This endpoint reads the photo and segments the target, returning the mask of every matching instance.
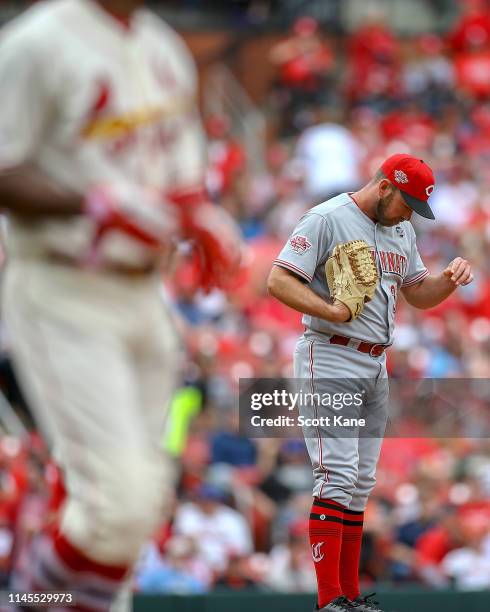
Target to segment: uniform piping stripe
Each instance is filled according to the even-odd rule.
[[[402,283],[402,287],[409,287],[418,283],[424,279],[425,277],[429,275],[429,271],[427,269],[426,271],[420,274],[411,280],[406,282],[407,283]]]
[[[331,522],[340,523],[344,525],[351,526],[363,526],[363,521],[352,521],[344,519],[339,517],[322,515],[315,513],[310,513],[310,519],[317,520],[324,522]]]
[[[318,461],[319,467],[324,471],[325,475],[321,485],[320,490],[318,497],[322,497],[323,486],[327,482],[328,484],[328,472],[323,464],[322,459],[323,454],[322,441],[318,425],[316,426],[318,441],[319,456]],[[310,362],[310,383],[312,395],[314,399],[314,389],[313,366],[314,361],[313,356],[313,348],[314,340],[310,342],[309,352]],[[315,407],[315,417],[318,423],[318,407],[316,403],[314,403]]]
[[[310,282],[312,282],[311,281],[313,277],[308,274],[300,268],[289,262],[280,259],[276,259],[273,263],[279,265],[279,266],[287,268],[296,273],[300,275],[304,278]]]
[[[412,279],[402,284],[402,287],[406,287],[421,281],[423,279],[430,274],[427,268],[425,270]]]

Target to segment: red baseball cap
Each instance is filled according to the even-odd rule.
[[[381,169],[387,179],[396,187],[400,190],[407,205],[424,218],[431,219],[436,219],[428,203],[429,196],[432,194],[435,183],[434,175],[432,169],[422,160],[407,154],[396,154],[385,160],[381,167]]]

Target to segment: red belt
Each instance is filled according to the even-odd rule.
[[[334,335],[329,338],[329,343],[339,345],[345,346],[349,346],[363,353],[366,353],[373,357],[377,357],[381,356],[389,345],[365,342],[356,340],[351,338],[338,335]]]

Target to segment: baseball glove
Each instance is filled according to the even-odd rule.
[[[362,312],[365,303],[371,300],[374,296],[377,284],[379,278],[376,265],[372,257],[368,244],[362,240],[356,240],[336,245],[331,256],[326,262],[325,269],[329,290],[332,297],[346,305],[351,314],[349,321],[355,320]]]

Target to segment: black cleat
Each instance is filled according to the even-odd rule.
[[[348,611],[352,612],[356,609],[354,605],[344,596],[340,596],[332,601],[321,609],[315,606],[315,611],[320,612],[343,612]]]
[[[350,602],[353,608],[359,612],[384,612],[379,606],[379,602],[373,600],[372,597],[376,594],[374,593],[370,594],[363,597],[361,596]]]

